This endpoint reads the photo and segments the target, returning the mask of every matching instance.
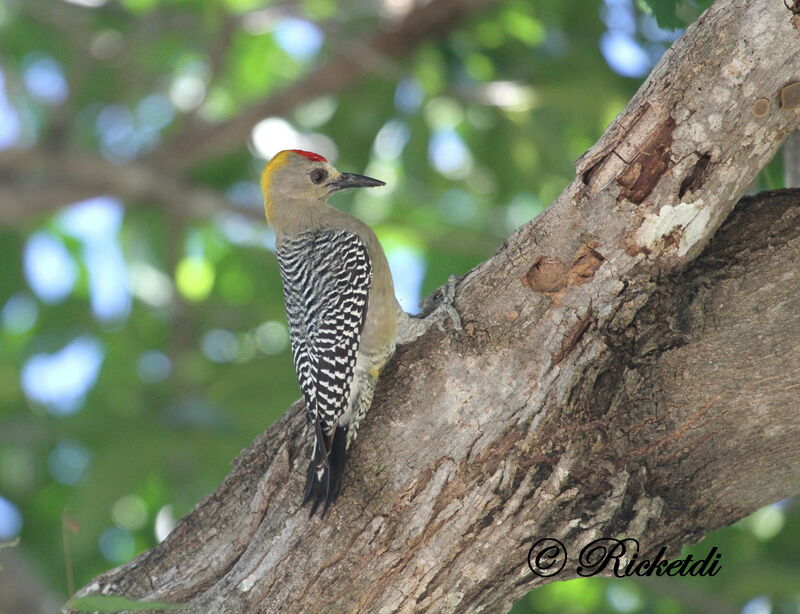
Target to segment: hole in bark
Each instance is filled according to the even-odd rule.
[[[567,285],[566,275],[569,269],[567,264],[558,259],[543,256],[539,256],[528,271],[521,281],[527,287],[536,292],[557,292],[562,289]]]
[[[671,165],[670,155],[673,136],[673,131],[676,126],[675,120],[670,117],[656,127],[634,157],[631,162],[618,178],[617,183],[621,186],[620,198],[626,198],[634,204],[640,204],[653,190]]]
[[[768,113],[770,108],[770,103],[768,99],[764,98],[759,98],[752,104],[751,110],[752,114],[757,118],[761,118],[765,117]]]
[[[707,175],[710,164],[711,158],[709,153],[703,153],[700,157],[680,185],[678,196],[681,198],[688,192],[696,189],[701,186]]]
[[[604,156],[594,164],[585,170],[581,175],[582,182],[586,185],[590,185],[593,176],[600,167],[604,164],[608,157],[608,155]]]
[[[780,94],[781,107],[788,110],[792,110],[800,107],[800,82],[794,82],[787,85],[781,89]]]

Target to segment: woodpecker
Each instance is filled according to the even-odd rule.
[[[361,175],[339,172],[321,155],[301,150],[284,150],[274,156],[263,170],[261,181],[267,219],[276,235],[276,251],[281,274],[294,363],[314,436],[303,503],[312,502],[311,515],[324,502],[323,514],[339,494],[347,449],[356,436],[359,423],[369,408],[380,370],[394,351],[400,307],[395,297],[393,283],[385,255],[373,231],[361,221],[330,206],[326,201],[331,194],[349,188],[382,186],[384,182]]]
[[[386,256],[374,232],[363,222],[329,205],[326,200],[334,193],[345,189],[383,186],[385,182],[362,175],[339,172],[320,154],[295,149],[281,151],[272,158],[262,172],[261,183],[267,219],[276,236],[276,252],[283,284],[285,304],[295,367],[314,438],[303,503],[312,502],[311,516],[322,503],[324,514],[340,492],[347,450],[356,437],[360,422],[370,407],[375,386],[382,368],[391,357],[398,342],[406,342],[420,335],[427,327],[422,321],[408,316],[396,300],[393,283]],[[436,313],[450,318],[455,328],[460,330],[460,320],[449,302],[452,298],[454,278],[451,278],[447,300]]]

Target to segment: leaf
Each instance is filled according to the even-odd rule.
[[[123,6],[135,14],[139,15],[152,12],[158,6],[158,0],[122,0]]]
[[[669,30],[674,30],[682,28],[686,25],[677,15],[677,9],[680,0],[640,0],[641,4],[647,7],[655,18],[659,27]]]
[[[638,7],[644,12],[654,17],[659,27],[668,30],[675,30],[682,29],[695,20],[701,12],[710,6],[712,0],[637,0]]]
[[[112,613],[126,611],[176,610],[184,608],[186,604],[182,604],[154,601],[140,601],[128,599],[120,596],[106,595],[88,595],[90,596],[76,598],[69,600],[65,606],[65,609],[83,612],[101,612]]]

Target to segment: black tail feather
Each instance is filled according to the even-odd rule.
[[[314,445],[310,462],[308,467],[304,498],[302,503],[303,507],[307,502],[312,501],[312,507],[309,516],[313,515],[324,496],[329,475],[328,466],[327,438],[323,434],[319,421],[315,419]]]
[[[330,478],[330,493],[325,505],[325,509],[336,500],[340,493],[345,468],[347,435],[348,426],[337,426],[333,439],[329,456]]]
[[[330,440],[324,436],[318,422],[315,426],[315,438],[314,449],[307,473],[307,478],[304,497],[302,505],[312,501],[309,517],[313,516],[320,504],[324,503],[321,516],[324,517],[330,504],[334,502],[340,493],[346,458],[347,426],[338,426]]]

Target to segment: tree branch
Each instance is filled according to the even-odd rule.
[[[463,17],[493,4],[497,0],[433,0],[412,10],[400,24],[393,28],[386,27],[366,38],[343,46],[337,57],[263,102],[251,107],[227,122],[203,129],[193,120],[179,134],[142,160],[124,165],[116,165],[101,158],[72,151],[63,153],[12,150],[0,153],[0,171],[14,170],[13,188],[0,188],[0,224],[15,225],[35,214],[51,212],[67,204],[108,192],[126,200],[151,200],[169,207],[180,217],[207,217],[220,210],[231,210],[263,223],[262,211],[237,207],[212,190],[190,186],[179,173],[198,161],[240,147],[246,141],[253,126],[266,116],[285,114],[300,104],[316,97],[337,92],[356,82],[370,71],[385,68],[388,61],[409,53],[424,40],[449,29]],[[55,177],[64,177],[65,181],[54,181]]]
[[[238,147],[249,139],[251,129],[264,118],[288,113],[302,103],[324,95],[336,93],[356,82],[371,70],[375,63],[368,60],[375,57],[383,64],[386,58],[392,59],[400,57],[415,49],[423,40],[450,29],[464,17],[492,4],[497,0],[432,0],[419,4],[397,27],[381,29],[367,38],[344,47],[337,56],[280,92],[247,109],[228,121],[202,129],[196,126],[191,132],[185,132],[153,153],[158,165],[184,169],[201,160],[219,155]]]
[[[129,205],[138,201],[148,201],[165,206],[179,219],[208,218],[220,211],[231,211],[263,223],[265,218],[260,207],[251,209],[235,205],[213,189],[197,187],[146,164],[133,162],[123,165],[114,164],[100,157],[72,151],[61,153],[27,149],[0,151],[0,171],[14,188],[0,187],[0,224],[11,225],[18,224],[32,215],[52,212],[68,204],[103,194],[111,194],[127,201]]]
[[[579,176],[544,214],[512,235],[498,253],[462,279],[456,302],[466,329],[462,337],[434,331],[399,351],[380,381],[373,408],[352,451],[343,494],[325,518],[310,518],[299,505],[308,446],[298,405],[242,453],[225,482],[181,521],[165,542],[122,567],[102,575],[80,591],[187,602],[186,611],[306,612],[320,609],[351,612],[502,611],[526,591],[552,579],[533,576],[526,564],[528,549],[540,537],[563,540],[571,556],[559,580],[575,576],[579,548],[600,536],[636,537],[642,545],[640,556],[653,556],[663,543],[671,552],[764,505],[800,491],[800,416],[795,409],[800,380],[800,317],[795,307],[800,291],[800,209],[797,191],[746,200],[709,247],[709,242],[753,177],[798,125],[798,110],[780,105],[780,91],[800,75],[792,15],[780,1],[720,0],[673,46],[614,125],[578,165]]]

